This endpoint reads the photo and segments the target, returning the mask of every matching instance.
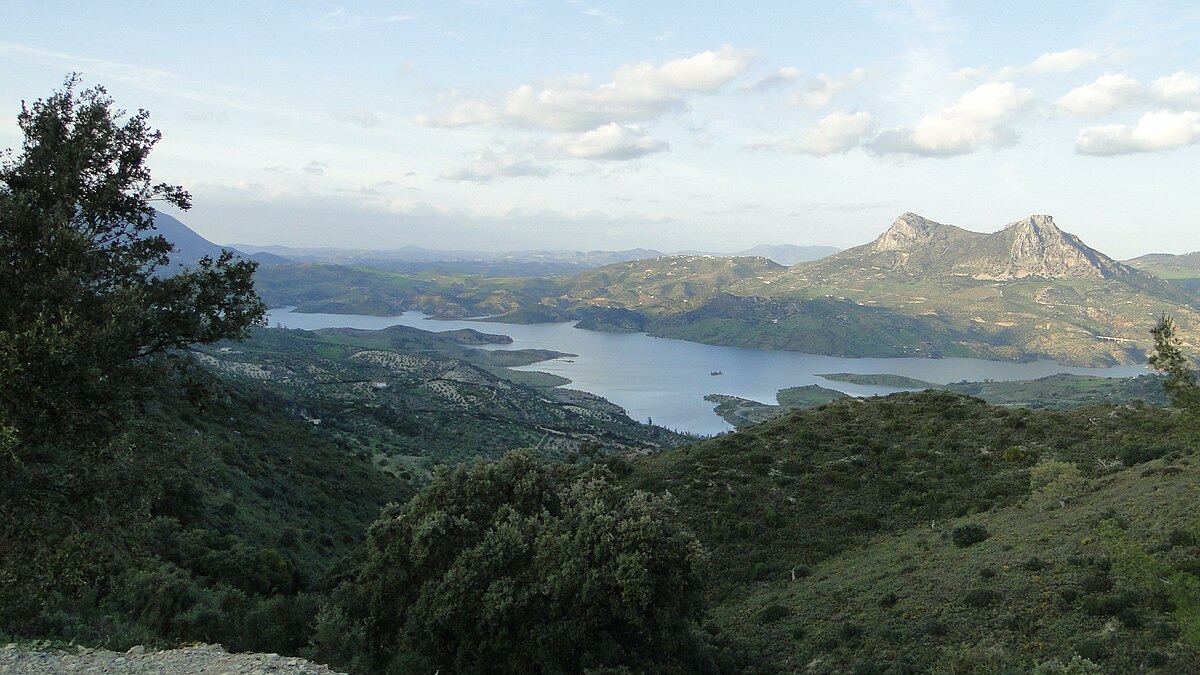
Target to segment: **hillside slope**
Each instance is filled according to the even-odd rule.
[[[1139,257],[1125,262],[1129,266],[1155,275],[1193,294],[1200,294],[1200,251],[1181,255],[1165,254],[1151,254]]]
[[[402,325],[383,330],[327,329],[316,332],[260,328],[241,344],[197,348],[196,355],[203,365],[231,380],[252,382],[274,393],[288,408],[346,443],[353,451],[372,457],[376,466],[407,480],[421,480],[437,465],[478,457],[497,458],[510,449],[534,447],[546,458],[560,459],[581,451],[667,448],[685,442],[687,437],[631,420],[622,408],[596,395],[558,387],[566,381],[546,374],[511,370],[507,368],[570,355],[542,350],[483,350],[468,345],[512,342],[508,337],[469,331],[430,332]]]
[[[1200,487],[1200,472],[1191,464],[1192,432],[1167,410],[1139,406],[1087,408],[1067,413],[1001,408],[955,394],[931,391],[864,400],[842,400],[694,445],[631,461],[623,470],[630,488],[671,492],[684,519],[710,551],[715,581],[710,631],[746,644],[765,658],[760,672],[931,672],[1029,672],[1034,664],[1083,656],[1102,665],[1105,672],[1127,672],[1167,664],[1163,672],[1189,672],[1200,664],[1196,643],[1180,637],[1188,619],[1177,616],[1163,589],[1127,577],[1126,566],[1141,550],[1168,565],[1183,564],[1199,551],[1190,493]],[[1101,523],[1114,518],[1125,529],[1133,548],[1101,532]],[[1001,670],[970,670],[989,663]]]

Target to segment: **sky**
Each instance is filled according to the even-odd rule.
[[[0,147],[20,148],[21,136],[15,122],[20,106],[58,90],[68,72],[81,72],[85,85],[103,85],[124,110],[147,109],[163,137],[148,161],[156,180],[181,184],[193,194],[193,210],[176,216],[216,243],[382,249],[411,245],[445,250],[626,249],[733,251],[764,243],[851,247],[872,240],[904,211],[985,233],[1035,213],[1053,214],[1056,224],[1113,257],[1200,250],[1200,2],[984,2],[913,0],[710,2],[559,0],[320,1],[78,2],[0,0]]]

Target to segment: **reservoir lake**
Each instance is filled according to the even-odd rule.
[[[819,373],[897,374],[941,384],[966,380],[1028,380],[1060,373],[1127,377],[1147,373],[1145,365],[1098,368],[1069,367],[1050,361],[1020,363],[961,358],[932,359],[914,358],[844,358],[783,351],[772,351],[708,345],[635,333],[610,333],[576,329],[573,323],[510,324],[459,320],[434,320],[416,311],[393,317],[292,312],[288,307],[268,311],[269,325],[310,330],[333,327],[380,329],[397,324],[436,332],[469,328],[482,332],[511,336],[513,344],[481,346],[485,349],[545,349],[576,354],[517,368],[552,373],[572,380],[568,387],[595,393],[625,408],[630,417],[685,432],[710,436],[733,428],[713,412],[714,404],[702,399],[706,394],[725,394],[772,404],[778,389],[815,384],[856,396],[886,395],[901,390],[888,387],[857,385],[820,379]]]

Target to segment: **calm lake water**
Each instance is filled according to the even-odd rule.
[[[958,358],[936,359],[906,358],[842,358],[781,351],[770,351],[707,345],[637,334],[618,334],[575,329],[572,323],[549,323],[525,325],[469,321],[432,320],[417,311],[394,317],[330,314],[300,314],[285,308],[268,312],[269,325],[312,330],[329,327],[380,329],[399,324],[434,331],[470,328],[483,332],[509,335],[514,344],[482,347],[506,349],[537,348],[577,354],[521,368],[552,373],[572,380],[570,387],[598,394],[625,408],[631,417],[675,429],[700,434],[716,434],[733,428],[712,412],[713,404],[702,400],[707,393],[727,394],[774,404],[776,391],[787,387],[816,384],[859,397],[893,393],[898,389],[829,381],[816,376],[820,373],[887,373],[908,376],[935,383],[990,380],[1028,380],[1059,373],[1131,376],[1147,372],[1145,366],[1125,366],[1107,369],[1067,367],[1051,361],[1017,363]]]

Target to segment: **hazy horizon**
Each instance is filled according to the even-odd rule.
[[[85,86],[105,85],[121,108],[146,108],[165,137],[149,160],[156,180],[182,184],[194,195],[194,210],[176,216],[215,243],[354,249],[581,250],[739,251],[759,244],[825,245],[845,249],[871,241],[903,211],[983,233],[1038,212],[1053,215],[1059,227],[1113,258],[1200,251],[1200,193],[1194,186],[1200,127],[1200,7],[1186,2],[951,3],[934,0],[786,3],[664,5],[590,0],[463,0],[456,2],[275,2],[155,4],[10,3],[0,34],[0,147],[18,147],[20,103],[49,95],[70,71],[82,72]]]

